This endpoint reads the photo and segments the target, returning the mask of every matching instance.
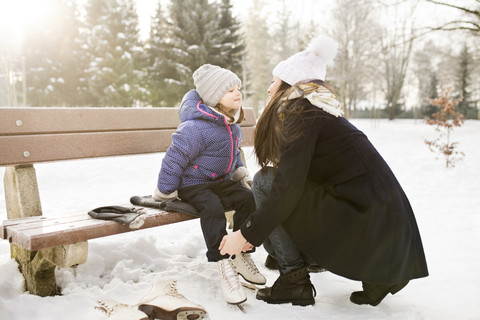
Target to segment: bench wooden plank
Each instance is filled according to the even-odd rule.
[[[57,133],[90,132],[115,131],[126,131],[164,129],[175,129],[180,123],[178,112],[178,108],[46,108],[24,107],[8,108],[10,107],[0,107],[0,119],[2,119],[2,125],[0,128],[0,135],[15,135]],[[256,123],[253,109],[249,108],[245,108],[245,119],[240,126],[252,126]]]
[[[7,133],[0,133],[0,166],[28,164],[51,161],[112,156],[164,152],[171,145],[171,136],[177,128],[159,129],[151,129],[152,125],[144,130],[134,130],[126,131],[129,127],[124,127],[120,125],[110,125],[105,127],[118,131],[96,131],[86,132],[86,128],[81,132],[72,132],[81,129],[75,126],[82,125],[89,130],[100,130],[96,122],[92,124],[91,117],[88,117],[88,121],[75,121],[71,119],[65,122],[76,122],[70,132],[56,123],[64,122],[57,119],[53,122],[46,121],[46,129],[42,130],[41,124],[35,122],[26,128],[27,134],[21,134],[18,128],[14,129],[11,124],[7,125],[6,129],[0,128]],[[242,124],[244,138],[242,145],[253,145],[253,138],[255,119],[252,109],[246,109],[246,119]],[[84,115],[85,110],[53,109],[19,108],[25,113],[27,109],[33,114],[37,113],[33,111],[42,111],[42,117],[45,111],[51,111],[55,114],[68,111],[68,117]],[[110,113],[120,110],[124,117],[128,114],[132,115],[143,114],[144,109],[124,108],[124,110],[110,109]],[[10,117],[10,122],[19,117],[12,117],[10,109],[0,107],[0,116],[3,125],[3,113]],[[153,109],[145,109],[160,111],[171,115],[172,111],[179,112],[175,109],[159,108],[161,110]],[[98,109],[87,109],[97,115]],[[125,112],[135,110],[138,113]],[[31,130],[39,130],[32,134]],[[175,121],[169,116],[171,121]]]
[[[136,131],[126,132],[120,131],[114,132],[63,134],[57,134],[53,135],[49,134],[20,136],[8,136],[0,137],[0,152],[1,156],[0,165],[15,165],[35,163],[50,161],[88,158],[161,152],[165,151],[171,145],[171,136],[175,129],[167,130]]]
[[[126,130],[171,129],[175,129],[180,123],[178,113],[178,109],[174,108],[37,108],[33,107],[15,108],[6,108],[0,108],[0,117],[2,120],[1,134],[31,134],[54,133],[79,132],[104,131]]]
[[[128,232],[135,231],[125,226],[113,221],[94,219],[86,214],[79,215],[65,219],[39,219],[32,223],[27,223],[11,224],[7,226],[3,226],[3,237],[16,244],[29,250],[34,251],[66,244],[71,244],[101,237]],[[145,223],[139,230],[194,219],[198,217],[176,212],[167,212],[156,209],[149,209],[145,216]]]
[[[35,216],[26,218],[16,219],[7,220],[3,221],[1,226],[3,231],[2,236],[3,239],[8,239],[8,230],[15,230],[15,232],[31,229],[40,228],[50,226],[63,224],[68,223],[73,223],[85,220],[89,217],[87,212],[82,212],[78,213],[69,214],[65,216],[53,217],[39,216]]]

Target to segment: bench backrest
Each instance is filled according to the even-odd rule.
[[[170,146],[172,134],[180,123],[177,108],[42,108],[20,107],[2,107],[0,111],[0,166],[31,164],[41,162],[74,159],[163,152]],[[255,123],[254,110],[245,108],[245,119],[241,125],[244,137],[241,146],[252,146]]]

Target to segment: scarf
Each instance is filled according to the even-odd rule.
[[[290,100],[298,98],[304,98],[308,99],[311,104],[336,117],[343,116],[343,110],[341,109],[341,105],[334,94],[330,90],[323,86],[312,82],[304,83],[297,84],[294,88],[293,92],[289,95],[287,99]]]

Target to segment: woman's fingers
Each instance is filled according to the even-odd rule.
[[[226,254],[222,252],[222,250],[226,242],[226,237],[225,235],[222,239],[222,240],[220,244],[219,249],[221,252],[221,254]]]

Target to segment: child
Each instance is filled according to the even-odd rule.
[[[184,96],[179,111],[181,123],[172,137],[172,144],[165,153],[153,198],[158,201],[180,198],[198,209],[203,234],[208,249],[206,255],[209,262],[217,262],[221,278],[222,289],[227,303],[238,304],[246,301],[246,295],[239,281],[238,273],[247,281],[257,284],[265,284],[266,280],[259,272],[248,253],[242,253],[231,258],[227,255],[221,255],[218,249],[223,236],[227,234],[225,210],[235,210],[233,230],[238,230],[250,213],[255,211],[256,207],[252,192],[244,183],[248,176],[248,171],[242,162],[239,147],[242,137],[242,133],[239,124],[243,119],[241,81],[232,71],[209,64],[205,64],[196,70],[193,75],[196,90],[191,90]],[[254,248],[246,243],[245,250]]]

